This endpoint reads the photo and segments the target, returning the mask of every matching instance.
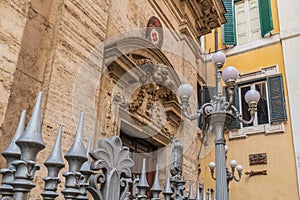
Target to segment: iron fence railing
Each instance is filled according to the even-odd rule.
[[[173,141],[171,153],[174,162],[171,163],[170,170],[165,181],[164,189],[161,189],[157,167],[154,182],[150,189],[147,181],[145,160],[143,160],[142,171],[138,179],[132,180],[131,173],[131,168],[134,164],[133,160],[129,157],[129,148],[122,146],[122,140],[117,136],[104,140],[100,140],[96,149],[90,151],[91,139],[89,139],[87,150],[85,149],[83,139],[83,125],[84,115],[81,113],[75,137],[72,145],[64,157],[67,160],[69,167],[68,171],[63,173],[65,180],[64,188],[61,192],[66,200],[80,199],[81,200],[88,200],[88,192],[92,198],[96,200],[129,200],[130,198],[136,200],[158,200],[162,199],[169,200],[205,200],[205,190],[200,196],[199,185],[197,185],[196,197],[193,193],[192,185],[191,183],[188,196],[185,191],[186,183],[182,176],[182,146],[177,140]],[[40,117],[41,113],[42,94],[41,91],[38,95],[34,109],[29,122],[25,130],[25,118],[26,112],[22,111],[18,126],[11,142],[5,151],[2,153],[6,160],[6,167],[0,170],[2,177],[2,181],[0,188],[1,200],[27,200],[31,191],[35,186],[33,181],[36,171],[41,168],[35,161],[38,154],[45,146],[42,138]],[[58,131],[57,137],[51,153],[49,157],[44,163],[48,171],[48,175],[43,179],[45,183],[44,188],[41,194],[44,200],[54,200],[59,196],[57,192],[58,185],[61,181],[58,175],[61,169],[65,166],[63,160],[61,147],[62,125],[60,125]],[[148,199],[147,192],[149,188],[152,197]]]

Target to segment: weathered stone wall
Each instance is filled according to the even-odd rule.
[[[1,107],[0,112],[1,134],[1,152],[4,150],[10,141],[17,123],[22,109],[26,109],[28,114],[27,122],[31,114],[33,105],[38,91],[43,91],[42,133],[47,148],[39,154],[37,162],[41,164],[45,161],[53,145],[59,122],[64,125],[63,138],[64,154],[71,145],[74,137],[79,113],[76,111],[85,110],[80,108],[73,109],[73,104],[72,95],[78,72],[83,62],[90,54],[92,50],[104,40],[107,26],[107,10],[109,5],[109,1],[85,1],[84,5],[81,1],[56,0],[54,1],[48,1],[34,0],[29,2],[28,1],[1,1],[0,5],[1,13],[0,22],[1,52],[0,50],[1,62],[0,68],[1,74]],[[39,194],[43,185],[42,177],[46,175],[45,167],[42,167],[41,171],[37,173],[37,187],[30,198],[36,199],[40,198]],[[87,120],[86,125],[86,132],[92,133],[92,129]],[[93,57],[89,57],[88,64],[99,65],[99,63],[93,63]],[[1,157],[1,168],[5,165]],[[90,96],[95,95],[94,92]]]
[[[0,55],[1,60],[0,67],[1,77],[0,90],[1,94],[0,113],[0,127],[3,127],[3,123],[4,121],[9,99],[11,92],[13,80],[13,75],[16,71],[22,40],[25,24],[27,17],[28,10],[28,6],[26,2],[14,1],[0,1],[0,27],[1,25],[0,34],[0,44],[1,48]],[[0,136],[7,134],[3,133],[3,129],[1,128]]]
[[[82,75],[86,76],[93,75],[81,70],[87,65],[96,67],[102,64],[97,57],[102,55],[90,55],[93,50],[105,39],[106,32],[109,1],[85,1],[83,4],[82,1],[73,1],[65,0],[62,7],[61,16],[58,26],[58,31],[56,39],[56,43],[53,62],[51,71],[51,75],[49,79],[47,98],[44,113],[43,125],[44,139],[48,146],[43,152],[41,158],[48,156],[52,148],[53,138],[56,134],[59,122],[63,124],[63,154],[65,154],[72,144],[80,111],[86,112],[85,119],[85,123],[84,133],[86,137],[94,134],[94,117],[89,115],[92,105],[87,105],[79,98],[97,98],[98,94],[89,87],[88,79],[81,79]],[[42,176],[38,179],[42,182]],[[75,103],[80,102],[80,104]],[[44,175],[45,173],[40,173]]]
[[[2,56],[1,61],[3,62],[0,67],[8,74],[4,78],[4,91],[1,91],[3,99],[3,108],[1,111],[2,118],[1,123],[1,140],[4,144],[8,144],[10,140],[18,121],[18,117],[22,109],[26,109],[30,113],[38,91],[46,89],[42,87],[47,78],[47,74],[52,58],[53,41],[55,30],[54,25],[57,12],[50,14],[50,10],[58,11],[59,1],[49,1],[43,4],[39,1],[2,1],[1,6],[3,10],[1,13],[1,29],[3,38],[6,37],[2,46],[8,51],[1,51]],[[1,145],[1,151],[8,145]],[[5,80],[9,77],[10,81],[9,83]]]

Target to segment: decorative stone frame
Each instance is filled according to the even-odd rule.
[[[268,124],[264,124],[256,126],[245,127],[238,129],[230,130],[229,133],[229,139],[245,138],[249,136],[249,135],[258,134],[268,134],[285,133],[285,128],[284,121],[280,123]],[[239,74],[239,78],[237,82],[238,83],[249,81],[273,75],[278,74],[278,66],[274,65],[269,67],[263,68],[257,71],[252,72],[243,74]]]
[[[119,133],[121,129],[127,133],[134,134],[131,136],[139,137],[154,143],[158,146],[164,146],[168,144],[170,140],[170,135],[177,132],[181,118],[181,110],[180,105],[176,96],[176,89],[180,84],[180,80],[168,59],[162,52],[145,39],[134,37],[119,40],[114,43],[107,45],[104,50],[104,64],[107,68],[107,72],[112,81],[114,88],[112,92],[112,104],[118,112],[114,122],[116,126],[115,134]],[[155,104],[162,108],[166,118],[164,121],[165,123],[157,125],[158,120],[153,117],[149,117],[149,113],[145,113],[145,104],[150,104],[145,101],[153,100]],[[129,91],[134,91],[132,95],[124,90]],[[160,77],[165,75],[164,79]],[[152,97],[148,95],[151,92]],[[154,119],[155,123],[151,123]],[[141,89],[144,85],[146,87]]]

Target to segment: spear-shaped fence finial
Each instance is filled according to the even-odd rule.
[[[194,197],[193,190],[192,181],[190,181],[190,187],[188,200],[195,200],[195,195]]]
[[[76,199],[81,193],[79,189],[79,182],[81,178],[83,178],[82,174],[79,171],[83,163],[87,161],[86,151],[85,151],[83,139],[83,126],[84,116],[83,112],[81,112],[77,130],[74,141],[71,147],[65,156],[66,160],[68,161],[69,167],[69,171],[62,174],[66,177],[65,184],[65,188],[62,192],[66,200],[67,199]]]
[[[156,166],[156,169],[154,181],[152,186],[150,190],[152,192],[153,196],[151,199],[152,200],[160,200],[159,195],[162,190],[160,185],[159,178],[158,163]]]
[[[58,184],[60,183],[60,179],[58,178],[58,174],[61,169],[65,166],[63,160],[62,156],[61,143],[62,130],[62,126],[60,123],[57,136],[55,144],[49,157],[45,163],[43,164],[47,167],[48,171],[48,176],[43,179],[45,182],[45,191],[40,195],[42,195],[44,200],[54,200],[58,195],[56,192]]]
[[[165,197],[165,200],[170,200],[171,198],[172,193],[173,195],[172,187],[171,189],[170,176],[168,172],[167,175],[167,176],[165,185],[163,193]]]
[[[16,141],[21,135],[24,131],[25,124],[26,112],[27,111],[23,110],[22,111],[18,125],[12,140],[8,147],[6,149],[2,154],[5,158],[7,163],[6,168],[4,168],[0,170],[0,174],[2,174],[2,183],[0,187],[0,194],[2,194],[2,198],[7,197],[13,197],[13,187],[11,184],[14,178],[14,172],[12,168],[12,164],[11,163],[15,160],[19,160],[21,155],[21,152],[19,148],[15,143]]]
[[[11,164],[15,167],[14,180],[12,184],[14,188],[14,199],[18,199],[27,200],[28,198],[28,194],[31,189],[35,187],[35,185],[32,180],[33,180],[36,171],[40,169],[39,165],[35,163],[36,156],[41,150],[45,148],[45,145],[42,138],[41,129],[41,116],[42,96],[42,92],[39,92],[37,98],[30,120],[25,130],[21,136],[16,140],[16,143],[20,149],[21,153],[20,160],[14,160]]]
[[[149,185],[147,181],[146,174],[146,160],[144,157],[142,165],[142,170],[139,182],[137,186],[139,190],[139,192],[138,199],[145,200],[147,199],[147,195],[146,194],[147,190],[149,187]]]

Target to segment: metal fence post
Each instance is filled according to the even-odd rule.
[[[130,194],[129,189],[129,180],[127,179],[131,177],[131,168],[134,164],[132,160],[129,156],[129,147],[122,147],[122,142],[120,138],[115,136],[107,140],[100,140],[98,144],[98,148],[90,152],[90,155],[94,160],[91,165],[91,170],[101,170],[103,173],[94,174],[90,176],[88,190],[92,195],[94,199],[107,200],[127,200]],[[120,187],[123,187],[123,190],[121,191]]]
[[[89,155],[89,154],[91,147],[91,137],[89,137],[88,145],[86,153],[86,156],[88,160],[81,166],[80,171],[83,176],[79,184],[81,194],[76,198],[79,200],[88,200],[87,194],[87,190],[86,189],[88,186],[88,181],[90,177],[93,173],[94,172],[90,169],[91,163],[91,159]]]
[[[62,125],[60,125],[58,131],[57,138],[51,153],[48,159],[45,161],[44,165],[47,167],[48,171],[48,176],[43,179],[45,182],[44,192],[40,194],[42,195],[44,200],[54,200],[58,195],[56,192],[58,184],[60,183],[60,179],[58,178],[58,174],[61,169],[65,166],[63,161],[62,154],[61,145]]]
[[[69,166],[69,171],[62,174],[65,178],[65,188],[62,192],[66,200],[72,200],[76,199],[79,194],[80,196],[79,183],[81,178],[83,178],[82,174],[79,171],[83,163],[87,161],[86,153],[84,148],[83,137],[83,125],[84,115],[85,114],[81,113],[74,141],[71,147],[65,156],[65,158],[68,162]]]
[[[1,169],[0,172],[3,176],[2,177],[2,183],[0,187],[0,194],[2,194],[2,199],[10,197],[12,198],[14,194],[13,187],[11,184],[14,179],[14,170],[12,164],[13,160],[19,160],[21,156],[21,152],[19,148],[16,144],[15,141],[20,137],[24,130],[25,124],[26,111],[24,109],[21,114],[19,122],[15,133],[13,138],[11,142],[7,148],[2,154],[5,158],[7,163],[6,168]]]
[[[141,200],[147,200],[147,190],[149,187],[149,185],[147,181],[146,174],[146,161],[144,157],[142,165],[142,170],[141,174],[140,179],[137,186],[139,190],[139,192],[138,199]]]
[[[21,157],[20,160],[15,160],[11,163],[15,168],[14,181],[11,183],[14,188],[14,199],[18,199],[26,200],[28,199],[28,195],[31,189],[35,187],[33,180],[36,170],[40,169],[39,165],[35,163],[36,156],[41,150],[45,148],[45,146],[42,138],[41,129],[40,125],[41,125],[40,121],[42,98],[42,94],[43,93],[39,92],[33,111],[32,115],[26,129],[21,136],[17,139],[16,143],[20,149],[21,153]]]
[[[165,198],[165,200],[171,200],[171,197],[173,193],[170,182],[170,179],[169,172],[166,179],[166,181],[164,189],[163,194]]]
[[[154,181],[152,186],[150,190],[152,192],[153,198],[152,196],[151,200],[160,200],[159,195],[162,190],[160,186],[159,178],[158,165],[156,165],[156,171]]]

